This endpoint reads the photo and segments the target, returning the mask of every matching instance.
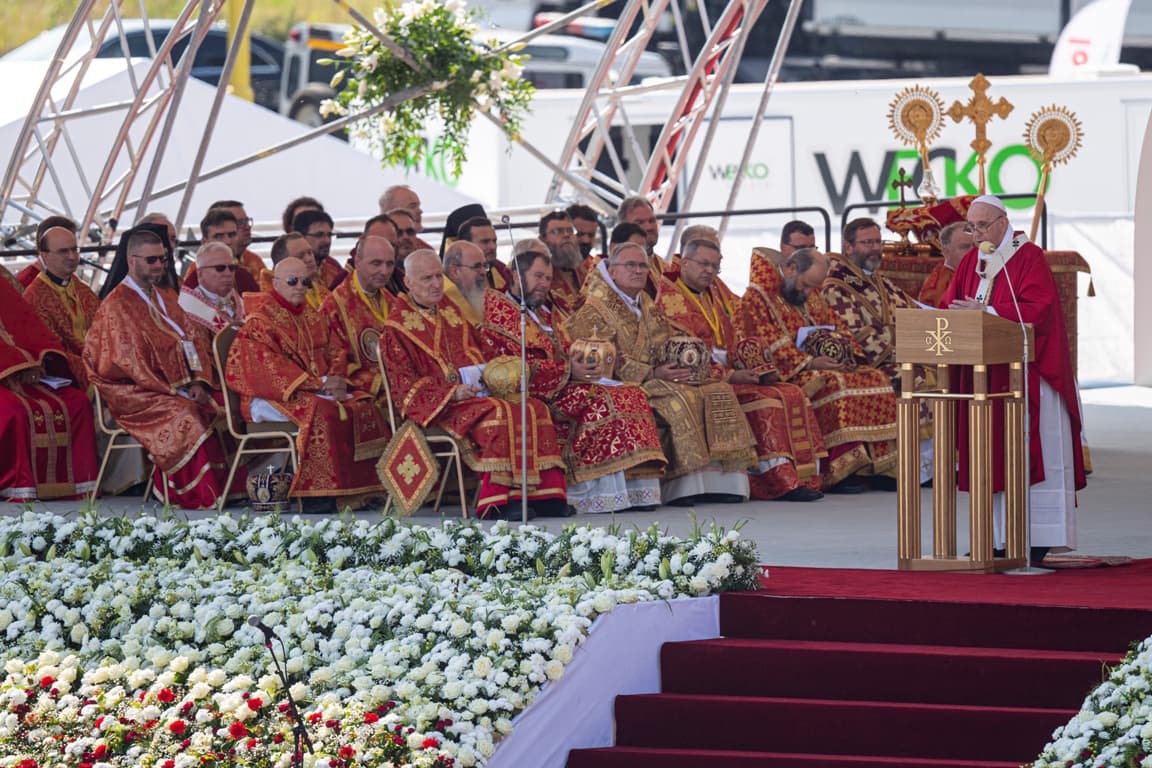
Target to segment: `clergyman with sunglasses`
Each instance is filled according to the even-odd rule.
[[[96,387],[116,422],[143,445],[156,465],[152,480],[154,496],[164,499],[163,483],[167,480],[167,498],[173,506],[189,509],[212,508],[226,491],[227,469],[226,453],[216,428],[220,412],[214,399],[216,380],[206,336],[192,325],[174,293],[162,287],[170,259],[168,248],[153,226],[143,225],[127,232],[122,246],[128,272],[101,303],[88,334],[83,357],[92,384]],[[243,492],[247,474],[239,472],[232,488]]]
[[[244,321],[244,310],[240,295],[236,289],[236,278],[239,265],[228,245],[218,241],[210,241],[201,246],[196,255],[196,266],[199,279],[195,287],[182,286],[179,303],[191,321],[205,328],[213,335],[228,326],[238,327]]]
[[[967,212],[967,225],[977,245],[965,255],[939,305],[943,308],[986,312],[1016,322],[1032,323],[1034,331],[1034,358],[1028,368],[1030,427],[1030,560],[1037,565],[1051,548],[1076,549],[1075,491],[1085,487],[1086,481],[1080,436],[1082,427],[1075,376],[1059,293],[1044,252],[1022,233],[1013,232],[1004,203],[994,195],[983,195],[974,199]],[[991,441],[993,474],[994,546],[998,551],[1006,547],[1003,440]],[[1000,392],[1008,390],[1008,365],[988,366],[988,392]],[[993,435],[1004,434],[1003,400],[993,400]],[[969,490],[969,452],[960,450],[960,490]],[[972,392],[972,369],[960,366],[958,392]],[[968,445],[968,427],[964,409],[960,410],[958,445]]]

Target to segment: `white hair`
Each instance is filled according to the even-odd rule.
[[[220,241],[210,241],[200,246],[196,253],[195,261],[198,269],[202,267],[207,258],[213,250],[221,250],[228,255],[231,260],[235,258],[231,247]]]

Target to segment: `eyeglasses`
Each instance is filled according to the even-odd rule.
[[[546,230],[546,234],[550,236],[554,236],[558,237],[563,236],[571,236],[576,234],[576,231],[572,227],[565,228],[557,227]]]
[[[410,237],[414,237],[418,234],[415,228],[410,227],[410,228],[397,228],[398,235],[405,235]]]
[[[873,247],[881,245],[883,243],[882,239],[858,239],[853,242],[853,244],[865,247]]]
[[[311,288],[313,284],[313,279],[309,277],[302,278],[294,275],[286,278],[276,278],[281,279],[290,287],[295,287],[301,284],[306,288]]]
[[[164,263],[168,262],[168,256],[164,255],[140,256],[135,254],[131,254],[132,258],[142,259],[149,265],[153,265],[159,262]]]
[[[477,272],[485,272],[490,268],[486,262],[481,262],[476,264],[471,265],[461,264],[460,267],[473,270]]]
[[[222,273],[226,271],[233,272],[237,270],[237,264],[221,264],[219,265],[209,265],[206,269],[214,269],[217,273]]]
[[[683,260],[692,262],[698,265],[702,269],[718,273],[721,269],[722,261],[711,262],[691,257],[683,257]]]
[[[986,231],[1001,218],[1006,216],[1002,213],[990,220],[985,222],[968,222],[963,231],[967,234],[973,234]]]
[[[620,267],[627,270],[631,270],[635,271],[647,269],[649,265],[645,262],[639,261],[630,261],[626,262],[616,262],[615,264],[609,265]]]
[[[237,218],[237,222],[238,226],[250,228],[254,222],[253,218],[249,217],[242,218]]]

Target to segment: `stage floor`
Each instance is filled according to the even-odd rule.
[[[715,522],[727,529],[742,523],[741,533],[758,541],[761,561],[769,565],[832,568],[888,569],[896,568],[896,493],[874,491],[854,496],[830,496],[813,503],[761,502],[733,505],[704,505],[694,508],[662,507],[652,512],[536,520],[532,523],[555,531],[567,524],[646,526],[654,523],[674,534],[688,535],[696,524]],[[1077,553],[1089,555],[1152,558],[1152,439],[1152,389],[1133,387],[1084,390],[1085,423],[1094,469],[1086,489],[1079,494]],[[139,498],[100,499],[99,508],[118,514],[140,510]],[[924,553],[931,553],[931,490],[922,491]],[[959,495],[959,553],[967,552],[967,495]],[[76,509],[76,502],[52,502],[40,506],[60,513]],[[418,513],[413,520],[432,524],[438,519],[429,506]],[[22,505],[8,504],[0,513],[17,514]],[[205,517],[213,512],[189,512],[188,517]],[[458,514],[459,507],[445,509],[446,514]],[[370,520],[377,513],[357,513]]]

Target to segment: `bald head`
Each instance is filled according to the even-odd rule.
[[[300,306],[304,301],[308,290],[311,286],[311,271],[304,261],[295,257],[286,257],[276,264],[273,271],[273,280],[274,290],[286,301],[294,306]]]
[[[357,242],[355,270],[361,288],[369,294],[374,294],[390,282],[396,262],[394,249],[387,238],[368,234]]]
[[[419,249],[409,254],[404,260],[405,274],[405,284],[409,291],[411,297],[418,305],[428,308],[435,307],[443,297],[443,279],[444,273],[437,253],[429,249]]]

